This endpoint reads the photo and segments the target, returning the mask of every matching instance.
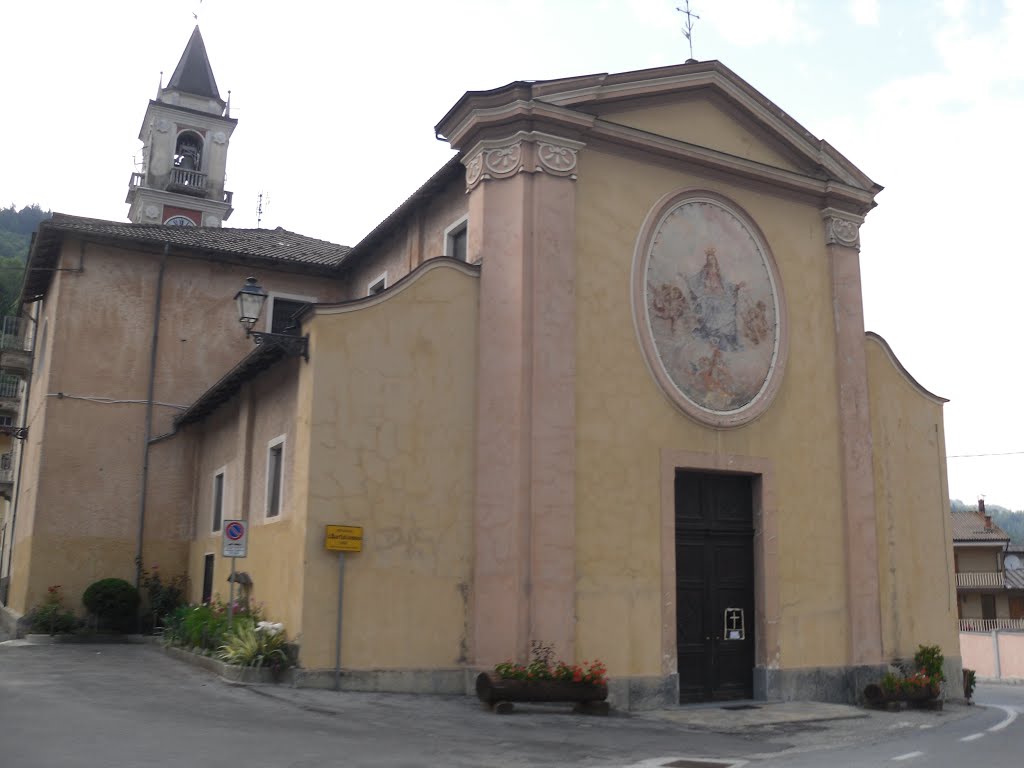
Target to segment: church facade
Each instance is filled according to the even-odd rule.
[[[260,234],[215,253],[232,230],[196,230],[193,240],[100,227],[106,242],[135,253],[110,257],[150,265],[151,275],[123,291],[151,292],[162,255],[183,265],[165,290],[202,290],[202,334],[178,333],[186,317],[166,315],[166,331],[131,342],[156,360],[146,401],[180,404],[139,427],[133,455],[167,463],[158,491],[141,481],[149,528],[136,533],[131,513],[116,524],[125,547],[100,554],[102,569],[130,572],[129,553],[189,572],[194,600],[225,591],[229,562],[219,555],[224,519],[248,521],[251,596],[298,641],[307,684],[333,683],[339,555],[324,548],[326,525],[361,526],[364,551],[345,556],[341,662],[347,688],[463,692],[473,671],[527,656],[533,643],[549,644],[567,660],[602,658],[610,671],[613,702],[627,708],[750,697],[850,700],[892,660],[912,656],[919,643],[938,644],[946,654],[951,693],[960,691],[955,584],[942,552],[950,553],[942,403],[907,374],[882,338],[863,329],[858,230],[881,188],[717,61],[649,70],[516,84],[465,94],[434,128],[458,154],[358,245],[317,255],[316,244],[295,236],[295,253],[267,250]],[[268,289],[294,301],[304,355],[271,340],[247,353],[227,300],[249,270]],[[87,518],[71,499],[36,502],[14,560],[52,544],[54,526]],[[54,311],[53,328],[68,305],[56,286],[86,279],[63,271],[25,299]],[[94,248],[83,225],[66,222],[52,258],[63,264]],[[19,610],[63,570],[56,561],[42,568],[25,563]],[[185,376],[178,338],[193,340],[199,353]],[[48,436],[25,459],[43,466]],[[61,460],[82,461],[70,445]],[[44,259],[40,233],[32,257]]]

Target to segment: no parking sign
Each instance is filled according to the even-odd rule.
[[[245,521],[239,520],[228,520],[224,522],[223,545],[222,556],[230,558],[243,558],[247,556],[247,530]]]

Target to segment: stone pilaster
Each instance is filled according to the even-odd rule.
[[[480,141],[465,157],[469,203],[469,262],[481,258],[475,522],[475,550],[472,631],[473,660],[481,667],[509,658],[526,658],[532,640],[554,645],[557,654],[570,659],[574,650],[575,596],[575,171],[579,144],[536,132],[519,132],[505,139]]]
[[[836,361],[839,392],[839,416],[845,520],[849,640],[849,664],[870,664],[881,662],[882,651],[877,539],[872,450],[859,251],[859,227],[864,217],[827,207],[821,212],[825,226],[826,248],[831,265],[834,317],[836,332]]]

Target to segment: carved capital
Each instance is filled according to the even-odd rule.
[[[558,175],[569,175],[576,169],[577,161],[577,150],[571,147],[545,142],[539,142],[537,146],[537,156],[543,170]]]
[[[466,156],[462,162],[465,166],[467,191],[471,191],[482,181],[508,178],[523,172],[533,173],[539,172],[576,179],[577,157],[578,150],[583,147],[582,143],[537,132],[521,131],[505,139],[480,141]]]
[[[860,245],[859,234],[859,228],[865,217],[832,208],[824,208],[821,213],[825,226],[826,245],[839,245],[859,249]]]

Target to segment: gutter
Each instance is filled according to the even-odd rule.
[[[139,506],[139,518],[137,542],[137,552],[135,560],[135,585],[137,589],[141,584],[142,562],[149,466],[149,454],[151,442],[153,422],[153,403],[157,358],[162,292],[167,259],[170,245],[165,243],[161,257],[157,281],[151,342],[151,350],[146,403],[145,432],[143,443],[141,482]]]

